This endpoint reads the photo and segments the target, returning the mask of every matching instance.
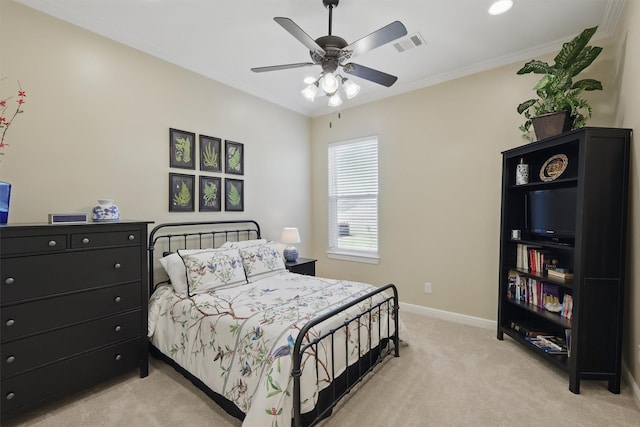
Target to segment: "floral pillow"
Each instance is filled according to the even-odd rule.
[[[279,273],[285,270],[284,262],[276,245],[272,241],[261,245],[256,245],[239,249],[247,280],[250,283],[262,278],[268,277]]]
[[[223,244],[220,248],[234,248],[241,249],[246,248],[250,246],[261,245],[267,243],[267,239],[252,239],[254,240],[234,241],[228,241]]]
[[[180,255],[174,252],[170,252],[158,260],[164,269],[168,276],[171,284],[176,292],[180,294],[187,294],[188,290],[187,285],[185,265]],[[211,250],[212,249],[191,249],[187,250],[180,250],[180,252],[183,256]]]
[[[189,296],[200,293],[205,293],[220,286],[244,284],[248,282],[247,281],[238,249],[225,249],[221,248],[189,254],[186,254],[182,251],[178,251],[178,255],[182,258],[186,272],[187,292]]]

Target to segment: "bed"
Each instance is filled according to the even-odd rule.
[[[316,277],[287,272],[276,244],[262,238],[259,223],[249,221],[214,221],[159,224],[149,234],[149,336],[151,353],[174,367],[234,417],[243,420],[243,426],[310,426],[329,416],[337,403],[390,355],[399,357],[399,306],[397,290],[393,284],[379,287],[356,282]]]

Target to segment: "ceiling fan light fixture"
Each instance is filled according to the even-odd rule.
[[[317,83],[317,79],[315,77],[311,76],[308,76],[304,78],[303,82],[308,85],[312,84]]]
[[[318,90],[318,86],[317,82],[309,84],[301,91],[301,92],[304,97],[308,100],[312,102],[314,100]]]
[[[330,73],[326,73],[322,79],[321,86],[324,92],[329,95],[334,94],[338,90],[339,84],[338,80],[333,73],[329,72]]]
[[[490,7],[489,10],[489,14],[494,15],[498,15],[504,13],[510,9],[513,5],[513,0],[497,0],[499,1],[495,1]]]
[[[351,99],[356,96],[359,92],[361,88],[358,84],[348,79],[344,78],[342,82],[343,86],[344,89],[348,99]]]
[[[342,100],[338,93],[335,93],[329,97],[328,106],[331,107],[336,107],[341,105],[343,101]]]

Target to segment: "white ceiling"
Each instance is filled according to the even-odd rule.
[[[327,97],[319,97],[312,103],[302,98],[303,78],[309,75],[318,76],[322,68],[317,66],[254,74],[249,68],[310,61],[308,49],[273,20],[275,16],[289,17],[314,39],[328,34],[328,11],[319,0],[15,0],[20,3],[236,88],[308,116],[315,116],[333,111],[326,105]],[[623,0],[514,0],[514,7],[504,15],[492,16],[486,12],[493,0],[342,0],[333,12],[333,33],[351,43],[398,19],[405,25],[409,36],[418,33],[427,41],[425,45],[400,53],[390,43],[355,58],[353,62],[397,76],[398,80],[390,89],[353,76],[362,89],[356,98],[344,102],[340,108],[346,108],[406,92],[494,67],[530,59],[542,54],[557,51],[561,45],[587,27],[600,26],[594,40],[610,36],[621,14]]]

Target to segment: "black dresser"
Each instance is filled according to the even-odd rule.
[[[1,413],[4,420],[137,368],[142,378],[148,375],[147,322],[147,283],[146,254],[147,222],[118,222],[63,225],[27,225],[13,224],[0,226],[0,233],[1,399]]]

